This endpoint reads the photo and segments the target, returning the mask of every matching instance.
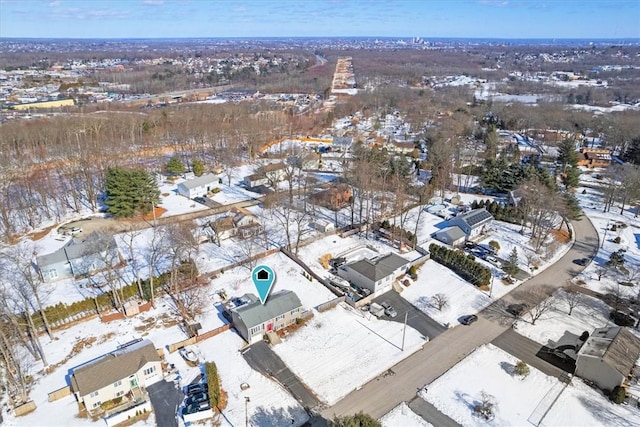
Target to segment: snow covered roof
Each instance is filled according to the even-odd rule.
[[[41,255],[36,258],[36,263],[40,269],[44,268],[50,265],[82,258],[92,254],[98,253],[102,251],[116,249],[117,245],[113,237],[104,233],[94,232],[83,238],[73,238],[62,247],[53,253]]]
[[[624,376],[627,376],[631,371],[640,355],[640,339],[634,335],[626,328],[617,327],[602,328],[596,329],[593,334],[589,337],[580,350],[579,355],[595,357],[600,358]]]
[[[146,339],[135,342],[130,345],[123,346],[112,352],[106,354],[96,359],[72,369],[71,377],[73,392],[78,392],[80,396],[85,396],[104,387],[135,374],[140,369],[149,362],[162,361],[152,341]]]
[[[261,304],[259,300],[253,295],[247,294],[242,298],[248,298],[251,302],[241,306],[232,309],[243,321],[247,329],[260,325],[269,320],[274,319],[279,316],[302,306],[299,297],[293,292],[288,290],[284,290],[270,295],[265,303]]]
[[[410,262],[406,259],[393,253],[389,253],[372,259],[363,259],[350,264],[347,266],[350,268],[371,280],[375,282],[380,280],[394,273],[397,269],[406,265]]]
[[[484,208],[478,208],[470,211],[459,215],[455,217],[460,219],[467,223],[471,228],[475,228],[493,219],[493,216]]]
[[[177,184],[187,189],[193,189],[213,183],[218,181],[218,177],[215,174],[209,173],[190,180],[187,180],[179,184]]]
[[[445,235],[453,242],[466,237],[466,235],[460,227],[456,226],[452,226],[438,231],[435,234],[436,238],[441,235]]]

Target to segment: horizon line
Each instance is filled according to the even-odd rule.
[[[17,36],[0,36],[0,40],[14,39],[27,40],[187,40],[210,39],[253,39],[258,40],[263,39],[343,39],[347,38],[356,39],[414,39],[418,38],[424,40],[436,39],[463,40],[556,40],[560,41],[564,40],[581,41],[613,41],[617,40],[634,41],[640,41],[640,37],[594,37],[590,38],[580,37],[487,37],[455,36],[351,36],[346,35],[342,36],[190,36],[160,37],[141,37],[137,36],[127,37],[43,37]]]

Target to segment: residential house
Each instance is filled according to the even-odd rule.
[[[618,326],[597,328],[581,347],[578,353],[576,364],[575,375],[594,382],[603,390],[611,390],[617,386],[622,386],[629,377],[640,355],[640,339],[629,330]]]
[[[458,246],[464,243],[466,239],[466,235],[460,227],[456,226],[451,226],[438,231],[433,234],[433,237],[437,240],[448,245],[453,246]]]
[[[374,294],[380,294],[390,289],[395,278],[406,272],[409,264],[409,261],[402,257],[393,253],[378,256],[372,259],[363,259],[347,264],[342,265],[338,269],[338,275],[343,278],[353,283],[358,287],[370,290]]]
[[[233,237],[247,238],[259,234],[263,229],[256,216],[244,208],[232,208],[227,214],[209,223],[210,228],[214,232],[216,240],[221,241]]]
[[[488,224],[489,225],[494,218],[485,208],[479,208],[458,215],[448,221],[449,227],[458,226],[464,233],[467,240],[471,240],[480,235]]]
[[[586,167],[591,168],[605,168],[611,165],[612,158],[610,150],[604,149],[598,149],[582,148],[580,151],[580,156],[577,165]]]
[[[323,190],[310,196],[310,200],[315,204],[326,207],[333,210],[341,209],[348,205],[352,195],[351,188],[346,184],[338,184],[332,186],[325,190]]]
[[[260,341],[267,332],[280,330],[295,323],[297,319],[301,318],[304,311],[303,307],[298,297],[294,292],[288,290],[284,290],[279,292],[271,294],[263,305],[254,294],[245,294],[242,298],[238,299],[242,304],[230,309],[233,325],[237,332],[250,344]]]
[[[250,188],[257,187],[263,185],[268,185],[283,180],[285,173],[285,163],[273,163],[260,167],[256,173],[245,177],[242,182],[245,187]]]
[[[316,230],[321,232],[324,233],[335,230],[335,226],[334,226],[333,222],[323,219],[317,219],[312,223],[312,227]]]
[[[48,282],[76,276],[92,274],[109,266],[114,266],[123,262],[118,251],[117,245],[112,235],[94,232],[83,238],[74,237],[61,248],[54,252],[36,257],[36,261],[42,280]]]
[[[179,183],[177,186],[177,190],[179,194],[190,199],[204,196],[217,187],[220,179],[217,175],[210,173]]]
[[[334,151],[347,152],[351,150],[353,142],[353,138],[351,137],[334,137],[332,141],[332,150]]]
[[[386,145],[387,151],[393,152],[397,154],[411,154],[416,150],[415,143],[411,142],[396,141],[395,140]]]
[[[99,408],[101,404],[122,396],[140,394],[141,390],[163,379],[161,359],[153,343],[149,340],[140,339],[118,347],[115,351],[106,354],[70,370],[69,377],[72,390],[78,402],[83,403],[87,410],[92,410]]]

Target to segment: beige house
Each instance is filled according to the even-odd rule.
[[[387,254],[378,256],[372,259],[363,259],[347,264],[340,266],[338,270],[338,275],[361,288],[368,289],[372,293],[378,295],[391,289],[395,278],[406,272],[410,263],[408,260],[394,253]]]
[[[631,374],[640,354],[640,338],[636,337],[629,329],[616,326],[596,329],[581,347],[577,357],[575,375],[594,382],[599,387],[604,390],[611,390],[615,387],[624,385]]]
[[[244,208],[233,208],[228,213],[223,216],[218,218],[210,223],[209,226],[214,234],[213,238],[218,242],[233,237],[237,237],[243,239],[257,235],[264,229],[254,214]]]
[[[70,378],[72,390],[77,400],[85,405],[86,409],[90,411],[99,408],[101,404],[119,397],[129,394],[139,393],[148,386],[162,380],[163,376],[160,357],[153,343],[149,340],[138,340],[119,346],[116,350],[77,367],[71,369]]]

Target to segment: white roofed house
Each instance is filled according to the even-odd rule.
[[[434,238],[441,242],[451,246],[458,246],[464,243],[466,239],[466,235],[460,227],[456,226],[451,226],[438,231],[433,234]]]
[[[124,261],[120,255],[114,237],[105,233],[95,232],[83,238],[73,238],[61,248],[52,253],[36,256],[36,262],[43,281],[48,282],[76,276],[89,275],[110,266],[114,266]]]
[[[177,189],[178,193],[183,196],[191,199],[196,197],[200,197],[204,196],[215,188],[219,182],[219,176],[209,173],[198,177],[187,180],[178,184]]]
[[[223,240],[233,237],[237,237],[243,239],[257,235],[263,231],[263,227],[258,220],[256,216],[245,208],[233,208],[226,214],[210,222],[209,225],[214,234],[218,244]]]
[[[353,283],[360,288],[368,289],[372,293],[378,295],[391,289],[393,281],[397,277],[406,272],[407,268],[410,263],[407,259],[393,253],[389,253],[370,259],[364,259],[340,266],[338,270],[338,275],[343,278]]]
[[[102,405],[111,400],[120,398],[132,405],[140,403],[146,398],[145,388],[163,379],[162,360],[152,341],[139,339],[120,346],[115,350],[69,370],[69,380],[72,391],[78,402],[82,403],[91,412],[100,411]]]
[[[494,218],[485,208],[478,208],[465,213],[460,214],[448,221],[449,227],[457,226],[464,232],[466,240],[471,240],[483,233]]]
[[[241,298],[237,299],[243,303],[235,307],[230,310],[234,329],[247,341],[250,345],[263,339],[264,335],[268,332],[280,330],[295,323],[304,314],[304,309],[298,297],[294,292],[286,290],[271,294],[263,305],[254,294],[246,294]]]

